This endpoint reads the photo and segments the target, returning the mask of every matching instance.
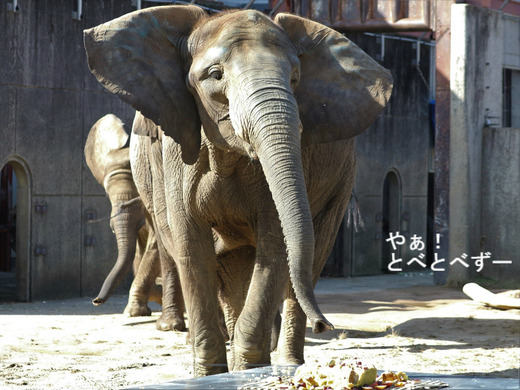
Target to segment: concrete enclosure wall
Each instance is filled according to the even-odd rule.
[[[88,70],[82,40],[82,30],[134,10],[130,0],[121,1],[103,0],[84,3],[82,19],[73,18],[75,2],[62,0],[19,0],[17,12],[8,11],[4,3],[0,8],[0,111],[1,125],[0,168],[10,162],[19,180],[17,242],[18,297],[23,301],[96,294],[116,255],[115,241],[108,223],[110,204],[101,186],[97,184],[84,162],[83,149],[90,126],[103,115],[112,111],[130,125],[134,110],[103,89]],[[415,235],[426,241],[429,223],[428,209],[431,200],[432,144],[430,103],[434,82],[431,76],[433,52],[429,43],[389,36],[354,34],[348,37],[393,72],[395,84],[392,100],[373,126],[357,138],[358,171],[355,189],[366,228],[356,232],[344,226],[338,240],[341,248],[328,265],[331,274],[357,276],[385,273],[391,251],[384,243],[389,232],[400,232],[407,241],[395,254],[404,270],[419,270],[423,268],[405,264],[420,253],[410,249],[410,239]],[[450,258],[467,252],[471,257],[483,250],[508,258],[514,243],[509,237],[518,237],[518,224],[506,233],[496,234],[500,220],[511,218],[515,191],[518,179],[514,171],[502,171],[504,162],[515,161],[514,150],[506,147],[519,141],[515,131],[482,133],[487,120],[501,122],[501,88],[503,67],[520,70],[520,45],[511,45],[506,37],[519,37],[519,20],[496,12],[456,3],[453,7],[452,46],[452,122]],[[460,280],[473,276],[470,270],[450,269],[450,278]],[[99,223],[88,223],[87,218],[101,219]]]
[[[455,262],[449,269],[448,284],[459,284],[477,277],[480,273],[474,263],[485,248],[497,250],[500,243],[505,251],[513,245],[513,241],[506,242],[510,234],[503,235],[502,240],[486,243],[490,236],[490,227],[502,226],[502,219],[507,220],[518,206],[513,197],[508,200],[498,193],[504,191],[509,194],[509,189],[518,185],[514,180],[517,175],[511,175],[512,184],[508,185],[500,178],[504,173],[499,171],[503,158],[515,161],[517,151],[513,148],[501,149],[506,155],[489,154],[490,149],[497,152],[506,140],[513,141],[507,132],[489,132],[484,136],[483,129],[501,126],[503,97],[503,68],[515,66],[520,48],[518,37],[508,35],[520,25],[520,19],[507,16],[500,12],[471,6],[466,4],[454,4],[452,8],[451,61],[450,186],[450,215],[449,222],[450,262],[465,255],[467,267],[460,261]],[[518,225],[508,225],[506,221],[501,229],[512,228],[512,235],[517,237],[520,232]],[[501,199],[502,205],[492,213],[491,199]],[[503,276],[513,278],[517,276],[505,270]]]
[[[17,236],[21,244],[17,254],[19,297],[23,301],[96,294],[116,255],[115,241],[108,222],[110,206],[102,188],[94,179],[84,162],[83,149],[89,129],[96,120],[110,111],[130,124],[134,116],[131,108],[103,89],[88,70],[82,40],[82,30],[134,10],[130,0],[118,2],[107,0],[84,3],[82,19],[73,18],[75,2],[61,0],[19,1],[17,12],[8,11],[5,6],[0,6],[0,52],[7,54],[0,56],[0,117],[4,118],[1,125],[0,164],[12,163],[27,182],[18,215],[24,221]],[[430,46],[409,42],[359,34],[352,37],[362,48],[393,71],[396,83],[391,103],[375,125],[358,139],[359,169],[356,189],[367,228],[354,234],[347,229],[342,237],[349,249],[339,259],[344,274],[361,275],[382,273],[382,241],[383,185],[388,172],[394,172],[397,186],[396,198],[400,204],[395,214],[395,228],[405,233],[425,235],[429,137],[428,106],[430,59]],[[99,223],[88,223],[88,218],[101,219]]]
[[[428,218],[429,185],[428,181],[431,164],[431,149],[433,145],[433,135],[431,129],[431,93],[434,89],[434,82],[430,75],[434,51],[428,41],[419,41],[396,36],[381,36],[369,34],[346,35],[370,55],[391,71],[394,78],[394,89],[388,105],[372,126],[356,138],[357,160],[357,171],[355,191],[365,228],[354,231],[344,226],[325,270],[325,274],[345,276],[373,275],[388,272],[388,266],[393,252],[396,259],[403,259],[397,266],[404,271],[415,271],[425,269],[416,262],[406,265],[414,257],[427,254],[426,241]],[[395,251],[386,244],[389,233],[400,233],[407,241]],[[422,238],[425,248],[421,251],[410,251],[410,240],[414,235]],[[385,195],[385,179],[388,179],[388,187]],[[431,260],[426,258],[422,261],[427,265]]]
[[[100,117],[111,111],[130,124],[133,114],[130,108],[102,88],[88,70],[83,45],[82,30],[133,10],[130,1],[115,2],[107,0],[85,3],[81,20],[72,19],[75,2],[62,0],[35,1],[19,0],[17,13],[8,11],[4,2],[0,7],[0,107],[2,141],[0,145],[0,168],[10,162],[22,172],[21,167],[26,167],[29,185],[22,203],[18,205],[18,217],[25,216],[25,231],[18,234],[17,241],[25,241],[17,255],[17,268],[25,270],[17,282],[21,287],[17,298],[24,300],[96,294],[116,255],[115,241],[107,220],[96,225],[87,223],[84,212],[89,209],[95,210],[98,218],[109,218],[110,205],[101,186],[96,182],[84,162],[83,149],[90,126]],[[94,237],[94,246],[85,246],[85,238],[90,235]]]
[[[506,128],[486,128],[483,133],[482,172],[482,224],[481,228],[482,240],[482,252],[491,254],[481,272],[482,276],[498,281],[518,280],[520,273],[520,245],[519,241],[520,229],[520,129]],[[492,262],[501,260],[513,262],[510,264],[496,264]]]

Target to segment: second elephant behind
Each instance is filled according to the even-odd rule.
[[[162,276],[161,256],[169,256],[157,240],[152,218],[146,210],[138,194],[131,171],[129,157],[128,136],[120,119],[110,113],[96,122],[90,130],[84,150],[86,162],[96,180],[103,186],[112,206],[110,221],[110,225],[116,237],[118,256],[112,270],[106,278],[98,295],[93,301],[93,305],[101,305],[107,300],[133,266],[134,278],[129,293],[129,298],[124,313],[132,317],[152,315],[147,301],[154,301],[162,305],[162,313],[156,325],[159,330],[176,330],[181,331],[185,329],[183,297],[176,269],[168,270],[174,276],[168,280],[174,285],[165,289],[171,293],[164,297],[161,288],[156,285],[156,279]],[[166,267],[171,268],[172,261],[162,259]]]

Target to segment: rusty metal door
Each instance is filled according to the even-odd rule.
[[[432,5],[432,0],[301,0],[290,0],[291,12],[301,16],[309,18],[331,27],[341,32],[394,32],[429,31],[433,30]]]

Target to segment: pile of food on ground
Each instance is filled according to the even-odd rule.
[[[403,387],[408,380],[408,376],[403,371],[396,374],[391,372],[385,373],[378,377],[376,368],[366,366],[357,359],[334,359],[324,363],[317,362],[300,366],[297,370],[291,382],[295,389],[322,389],[326,390],[359,389],[385,389],[392,386]]]
[[[293,376],[269,377],[259,382],[251,383],[241,387],[240,390],[253,390],[257,389],[276,390],[368,390],[399,389],[408,388],[421,389],[420,381],[409,379],[406,373],[402,372],[384,372],[378,376],[378,371],[374,366],[370,367],[365,365],[356,358],[342,358],[329,360],[325,362],[318,362],[307,363],[299,367]]]

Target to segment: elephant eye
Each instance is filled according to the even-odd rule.
[[[223,76],[223,73],[221,69],[217,68],[211,68],[209,72],[209,77],[217,80],[221,80]]]
[[[293,89],[297,86],[300,80],[300,76],[298,72],[294,72],[291,78],[291,85]]]

